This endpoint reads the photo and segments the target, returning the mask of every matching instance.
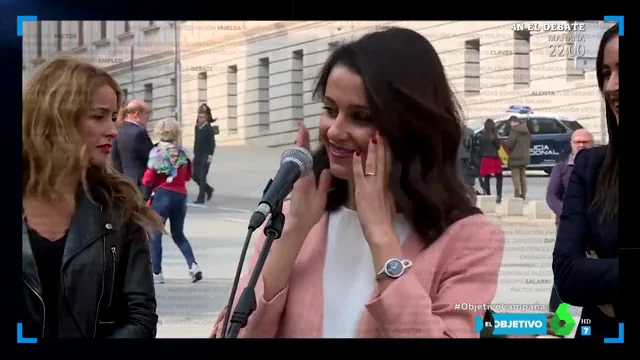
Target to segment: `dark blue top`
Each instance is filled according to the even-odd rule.
[[[576,306],[583,307],[582,318],[591,320],[592,333],[591,338],[598,339],[605,337],[618,338],[618,324],[624,316],[619,304],[618,270],[619,266],[618,253],[618,218],[601,222],[602,209],[589,210],[596,193],[598,176],[606,154],[606,146],[579,151],[575,159],[574,166],[564,198],[562,211],[553,256],[553,268],[556,287],[563,302]],[[600,311],[597,305],[613,304],[617,319],[609,317]],[[589,249],[596,252],[598,259],[588,259],[584,253]]]

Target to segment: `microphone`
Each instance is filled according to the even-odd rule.
[[[295,182],[300,178],[313,174],[313,161],[311,153],[307,149],[300,147],[292,147],[281,154],[280,167],[274,179],[269,181],[262,198],[256,210],[251,217],[248,226],[250,230],[254,230],[260,227],[264,222],[266,218],[291,191]]]

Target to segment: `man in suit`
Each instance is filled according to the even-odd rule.
[[[526,173],[526,168],[530,163],[531,134],[525,124],[521,123],[519,117],[513,116],[508,119],[511,126],[506,146],[509,151],[508,166],[511,171],[514,188],[514,197],[519,198],[526,199],[527,184]]]
[[[143,192],[142,181],[142,177],[146,168],[150,151],[154,147],[146,129],[146,125],[150,116],[151,110],[147,103],[141,100],[131,100],[124,110],[125,119],[119,130],[118,136],[114,139],[112,160],[114,167],[132,180]]]

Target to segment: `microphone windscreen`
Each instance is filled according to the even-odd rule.
[[[301,173],[301,177],[307,176],[313,174],[313,161],[311,153],[305,148],[296,146],[285,150],[282,154],[280,163],[282,164],[285,162],[292,161],[299,165]]]

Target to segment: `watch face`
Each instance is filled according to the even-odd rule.
[[[404,267],[401,261],[394,259],[387,262],[385,269],[387,274],[392,277],[397,277],[401,275],[404,270]]]

